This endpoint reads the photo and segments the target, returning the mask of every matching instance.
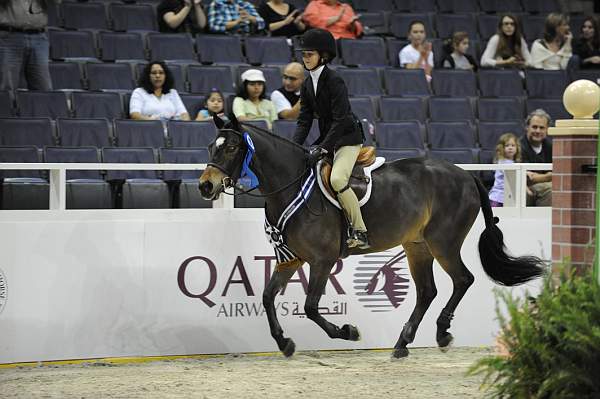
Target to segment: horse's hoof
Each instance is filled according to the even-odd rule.
[[[362,338],[361,337],[359,330],[354,326],[347,324],[346,324],[342,326],[341,330],[343,333],[343,338],[350,341],[358,341]]]
[[[284,346],[282,350],[281,350],[284,356],[288,358],[292,356],[295,352],[295,345],[294,341],[290,338],[285,338],[284,341]]]
[[[453,338],[452,334],[448,333],[446,333],[442,338],[438,339],[438,345],[441,351],[445,353],[446,352],[451,348],[454,339]]]
[[[401,347],[403,348],[395,348],[392,354],[392,355],[391,359],[394,360],[399,359],[403,359],[408,357],[409,353],[408,349],[405,347]]]

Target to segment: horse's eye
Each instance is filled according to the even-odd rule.
[[[237,148],[236,146],[231,146],[231,145],[226,147],[226,152],[231,153],[235,152]]]

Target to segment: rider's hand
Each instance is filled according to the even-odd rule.
[[[310,165],[316,165],[318,161],[324,157],[327,153],[327,152],[324,148],[317,146],[310,149],[309,156],[308,155]]]

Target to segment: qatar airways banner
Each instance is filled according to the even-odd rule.
[[[263,233],[263,213],[257,210],[199,210],[179,214],[172,211],[148,212],[146,216],[124,220],[124,213],[103,214],[79,213],[64,220],[56,217],[25,221],[0,221],[0,363],[103,357],[202,354],[238,352],[276,351],[262,304],[262,292],[275,266],[274,254]],[[415,288],[402,247],[379,253],[349,257],[334,264],[319,310],[328,320],[340,326],[349,323],[357,326],[363,336],[360,342],[332,340],[303,313],[309,274],[308,264],[299,270],[276,300],[277,313],[285,334],[295,340],[298,350],[333,349],[388,348],[394,345],[415,304]],[[483,224],[480,216],[462,248],[464,262],[477,279],[456,310],[451,330],[457,345],[491,345],[498,328],[495,313],[494,286],[482,271],[476,247]],[[531,254],[549,258],[551,221],[547,218],[501,217],[500,227],[504,230],[507,245],[514,254]],[[435,321],[453,291],[450,279],[436,263],[434,268],[438,294],[420,326],[413,346],[435,346]],[[524,287],[535,293],[540,282]]]

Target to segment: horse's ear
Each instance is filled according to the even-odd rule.
[[[229,116],[229,118],[231,125],[232,128],[237,131],[241,131],[241,128],[238,120],[233,112],[230,112],[228,118]]]
[[[214,114],[213,116],[213,120],[218,130],[223,129],[223,128],[225,125],[225,123],[218,115]]]

